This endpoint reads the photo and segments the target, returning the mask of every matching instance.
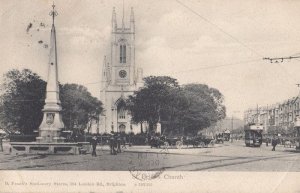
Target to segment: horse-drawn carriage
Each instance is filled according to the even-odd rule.
[[[151,148],[154,147],[159,148],[164,147],[162,148],[176,147],[177,149],[181,149],[185,144],[188,148],[188,146],[191,145],[194,147],[208,147],[209,144],[214,145],[214,141],[213,138],[211,138],[200,135],[200,136],[191,137],[185,136],[175,136],[171,137],[161,136],[154,136],[149,140],[149,144]]]
[[[164,139],[162,137],[156,136],[151,136],[149,140],[149,144],[151,148],[155,147],[157,148],[161,148],[164,144]]]
[[[213,146],[215,142],[213,138],[201,135],[199,136],[189,137],[185,137],[184,140],[184,145],[187,145],[187,148],[190,144],[191,145],[194,147],[199,147],[203,148],[204,147],[208,147],[209,144]]]
[[[174,146],[179,149],[181,149],[183,145],[183,137],[178,136],[172,137],[167,137],[163,135],[164,136],[154,136],[150,138],[149,143],[150,147],[152,148],[154,147],[159,148],[163,147],[164,148],[174,147]]]

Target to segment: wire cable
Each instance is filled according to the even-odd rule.
[[[244,62],[231,63],[220,65],[209,66],[205,66],[197,68],[187,70],[175,72],[172,72],[172,74],[184,73],[188,72],[201,70],[204,69],[208,69],[217,68],[229,66],[238,65],[242,64],[256,62],[261,60],[259,59],[255,59],[257,60],[242,61]]]
[[[201,15],[197,12],[185,4],[180,1],[181,0],[176,0],[177,3],[185,8],[203,20],[209,24],[215,27],[220,31],[225,34],[229,37],[234,40],[241,45],[257,55],[261,57],[263,57],[262,55],[250,47],[248,46],[237,38],[232,35],[224,30],[220,27],[206,18]],[[295,80],[296,79],[292,78],[291,74],[286,71],[281,65],[277,65],[288,75],[288,77],[293,79],[294,82]],[[208,66],[207,68],[209,68]]]
[[[215,27],[220,31],[228,36],[232,39],[234,40],[241,45],[257,55],[261,57],[263,57],[262,55],[250,47],[248,46],[237,38],[230,34],[214,23],[210,21],[206,18],[201,15],[197,12],[180,1],[178,0],[176,0],[176,2],[187,9],[206,22]]]

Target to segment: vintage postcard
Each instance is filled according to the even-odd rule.
[[[117,192],[254,192],[274,193],[300,192],[299,178],[300,174],[300,79],[298,73],[300,69],[300,0],[275,0],[271,1],[253,0],[90,0],[0,0],[1,29],[0,50],[0,193],[37,193],[78,192],[82,193]]]

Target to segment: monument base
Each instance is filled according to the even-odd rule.
[[[39,136],[41,137],[36,137],[36,141],[39,143],[64,143],[65,139],[64,137],[51,137],[45,136],[43,137]]]
[[[72,154],[74,155],[79,154],[82,152],[90,152],[90,146],[88,142],[72,143],[48,143],[28,142],[11,142],[11,153],[20,154]]]

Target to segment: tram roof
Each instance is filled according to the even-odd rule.
[[[244,130],[262,130],[265,128],[263,126],[259,125],[250,125],[252,126],[246,127],[248,128]]]

